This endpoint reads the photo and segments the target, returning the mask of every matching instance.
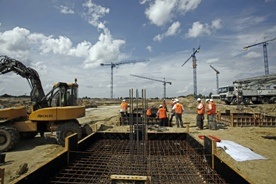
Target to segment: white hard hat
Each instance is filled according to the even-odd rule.
[[[161,105],[159,105],[159,107],[164,107]]]
[[[126,101],[124,98],[122,101]]]
[[[211,102],[213,102],[213,99],[210,99]]]
[[[210,99],[206,99],[206,102],[210,101]]]
[[[177,99],[175,99],[175,102],[179,102],[179,100]]]
[[[200,97],[199,99],[198,97],[197,101],[201,101]]]

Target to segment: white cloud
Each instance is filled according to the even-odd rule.
[[[212,24],[212,28],[217,29],[221,29],[222,28],[222,24],[220,19],[215,19],[217,20],[213,20],[211,26]]]
[[[52,53],[57,54],[67,55],[72,46],[72,43],[69,38],[61,36],[60,35],[58,39],[52,38],[52,36],[51,36],[44,39],[42,41],[42,45],[40,46],[40,50],[44,53],[54,52]]]
[[[203,24],[197,21],[198,22],[194,22],[192,26],[192,29],[191,27],[186,35],[186,37],[190,37],[195,38],[205,34],[210,35],[211,33],[210,28],[209,30],[208,24]]]
[[[152,47],[151,46],[147,46],[146,49],[150,52],[152,52]]]
[[[0,43],[1,45],[0,50],[2,54],[6,54],[11,53],[13,56],[18,57],[22,57],[29,53],[29,52],[31,45],[29,45],[28,40],[29,34],[30,36],[30,31],[26,29],[17,27],[14,28],[14,29],[3,32],[0,32]]]
[[[140,4],[144,4],[148,1],[150,0],[140,0],[140,2],[139,0]]]
[[[163,39],[163,35],[161,34],[156,35],[153,39],[155,41],[161,41]]]
[[[177,20],[177,22],[174,22],[168,29],[165,33],[156,35],[153,40],[156,41],[160,41],[166,37],[175,35],[180,32],[180,24]]]
[[[120,49],[125,43],[125,41],[123,40],[116,40],[112,38],[112,36],[107,28],[106,29],[102,23],[100,27],[99,28],[103,29],[104,32],[100,34],[99,39],[98,37],[98,42],[92,46],[89,50],[89,54],[88,58],[86,58],[84,65],[85,68],[89,68],[100,64],[100,63],[104,63],[114,61],[118,59],[120,54]]]
[[[75,12],[73,10],[66,6],[61,5],[59,8],[60,12],[60,13],[67,14],[74,14]]]
[[[222,28],[221,21],[220,19],[217,19],[212,21],[211,26],[208,24],[207,23],[203,24],[198,21],[193,23],[192,28],[189,29],[187,35],[186,33],[186,37],[190,38],[194,38],[205,35],[209,35],[213,32],[217,30]]]
[[[258,24],[263,22],[267,20],[267,16],[246,16],[248,17],[243,17],[236,19],[234,30],[235,30],[239,31],[255,25],[259,25]]]
[[[167,36],[171,36],[177,34],[180,30],[179,31],[180,25],[181,24],[177,21],[178,22],[174,22],[169,28],[165,34]]]
[[[89,54],[89,52],[88,52],[92,45],[91,43],[87,41],[83,41],[83,42],[76,44],[78,45],[74,48],[71,48],[68,54],[74,56],[85,58],[87,58]]]
[[[210,58],[212,59],[207,59],[206,63],[214,63],[219,61],[219,58]]]
[[[173,22],[173,18],[177,16],[177,14],[181,14],[181,15],[185,14],[189,11],[196,9],[201,2],[201,0],[192,0],[194,1],[186,0],[157,0],[153,2],[155,3],[150,3],[148,8],[146,9],[145,13],[148,19],[154,24],[158,26],[163,26],[169,22]],[[144,0],[143,5],[146,1]]]
[[[262,52],[249,52],[245,54],[244,57],[248,59],[253,59],[262,57]]]
[[[201,0],[180,0],[178,4],[178,9],[183,13],[185,13],[192,10],[196,9],[197,7],[201,2]]]
[[[150,21],[154,24],[158,26],[161,26],[165,24],[169,21],[170,21],[173,16],[172,11],[177,1],[175,0],[156,0],[154,3],[150,4],[149,8],[147,9],[146,9],[145,13]]]
[[[84,16],[90,24],[96,27],[97,27],[100,22],[100,19],[106,15],[104,14],[108,14],[110,10],[108,9],[110,8],[106,8],[99,5],[94,4],[92,1],[93,0],[89,0],[82,4],[83,6],[87,11],[88,12],[84,13]]]
[[[47,67],[43,62],[39,61],[37,62],[33,62],[29,63],[32,65],[29,67],[33,68],[37,69],[36,70],[39,74],[40,75],[44,74],[45,76],[47,73]]]
[[[52,54],[66,56],[73,56],[77,57],[84,58],[84,62],[83,64],[84,68],[89,68],[93,66],[99,65],[99,63],[104,63],[113,61],[118,59],[121,54],[119,49],[125,44],[124,40],[117,39],[113,39],[109,31],[103,24],[99,24],[98,30],[99,28],[102,32],[99,36],[98,41],[94,45],[87,41],[80,42],[74,48],[72,41],[68,38],[64,36],[59,36],[58,38],[54,38],[54,36],[46,36],[42,34],[36,33],[30,33],[30,31],[24,28],[15,27],[14,29],[3,32],[4,33],[0,32],[0,41],[1,45],[0,49],[0,53],[5,55],[9,55],[13,57],[20,58],[27,58],[31,57],[29,54],[30,51],[34,52],[37,54]]]

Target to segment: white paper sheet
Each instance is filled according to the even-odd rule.
[[[232,141],[226,140],[221,140],[221,142],[217,142],[217,147],[220,147],[224,149],[226,153],[230,155],[231,157],[237,161],[246,161],[251,160],[264,159],[268,159],[260,155],[255,153],[248,148],[244,147],[243,146],[236,143]]]

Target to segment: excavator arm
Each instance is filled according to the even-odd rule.
[[[44,100],[45,94],[43,89],[42,86],[39,75],[38,75],[37,71],[29,67],[27,67],[22,63],[16,59],[12,59],[6,56],[0,56],[0,74],[5,74],[10,72],[14,72],[24,78],[26,78],[31,88],[31,90],[30,94],[31,100],[34,104],[34,109],[38,109],[43,107],[47,107],[48,105],[46,100]]]

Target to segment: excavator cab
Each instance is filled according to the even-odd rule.
[[[76,83],[66,83],[61,82],[54,84],[53,89],[46,95],[49,107],[56,107],[73,106],[77,106],[78,104],[78,84]]]

